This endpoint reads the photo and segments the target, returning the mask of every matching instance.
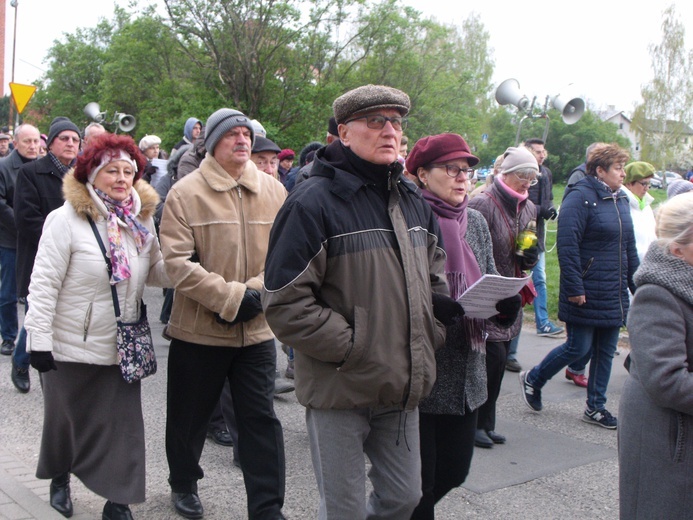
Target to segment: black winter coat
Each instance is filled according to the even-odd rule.
[[[629,302],[628,290],[635,292],[633,276],[639,264],[628,200],[624,192],[619,190],[614,198],[609,188],[594,177],[588,176],[566,190],[558,222],[557,244],[560,269],[559,318],[567,323],[600,327],[625,326]],[[580,306],[569,301],[568,297],[585,295],[586,303]]]
[[[39,241],[45,220],[50,212],[62,206],[64,202],[62,190],[63,175],[58,171],[48,155],[40,159],[28,163],[20,168],[17,178],[14,202],[15,221],[18,237],[16,263],[17,289],[19,297],[27,297],[29,284]]]

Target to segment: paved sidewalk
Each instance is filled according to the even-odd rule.
[[[611,520],[618,519],[618,475],[616,433],[582,422],[580,416],[584,408],[585,392],[559,375],[543,389],[544,411],[532,413],[522,401],[517,373],[506,372],[498,407],[498,431],[508,437],[508,444],[487,450],[476,449],[469,478],[462,488],[453,491],[438,504],[436,514],[437,519],[524,519],[574,517]],[[31,370],[32,388],[28,394],[18,394],[10,380],[10,358],[0,355],[0,520],[50,519],[63,518],[48,506],[48,482],[34,477],[41,437],[43,406],[37,371]],[[148,289],[146,294],[159,362],[159,373],[143,382],[143,403],[147,448],[147,502],[132,507],[135,519],[168,520],[177,518],[170,503],[164,440],[168,343],[161,338],[162,325],[157,320],[161,299],[161,290]],[[315,519],[318,496],[312,469],[302,407],[291,392],[275,399],[275,408],[283,426],[286,451],[286,490],[285,515],[292,520]],[[206,520],[247,518],[242,472],[231,464],[231,450],[207,441],[201,461],[206,476],[198,483]],[[538,338],[532,328],[524,328],[521,338],[518,358],[525,368],[531,367],[563,338]],[[100,519],[105,500],[86,489],[77,479],[73,477],[72,492],[76,520]],[[615,357],[607,406],[615,414],[626,373],[622,366],[623,355]],[[278,365],[284,367],[287,358],[278,350]]]

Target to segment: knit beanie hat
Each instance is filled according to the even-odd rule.
[[[653,176],[655,172],[654,166],[646,162],[636,161],[625,166],[626,176],[624,180],[624,184],[629,184]]]
[[[693,182],[688,181],[683,179],[675,179],[677,180],[670,181],[667,188],[667,196],[669,199],[677,195],[688,192],[693,191]]]
[[[370,84],[349,91],[336,99],[333,103],[333,110],[336,121],[341,124],[345,123],[349,118],[357,114],[368,111],[381,108],[391,108],[399,111],[402,116],[406,116],[410,109],[410,100],[408,95],[402,91],[388,86]]]
[[[139,146],[140,150],[144,152],[149,148],[153,146],[161,144],[161,140],[158,136],[154,135],[146,135],[139,141]]]
[[[532,168],[539,174],[539,169],[537,161],[534,155],[525,147],[508,147],[503,155],[503,161],[500,169],[500,173],[503,174],[511,173],[521,169]]]
[[[241,126],[248,128],[251,134],[251,142],[254,143],[255,139],[255,131],[251,122],[242,112],[227,108],[222,108],[210,115],[207,121],[206,125],[205,148],[210,155],[213,155],[215,146],[226,133],[234,128]]]
[[[328,123],[328,133],[335,136],[339,136],[338,127],[337,121],[336,120],[334,116],[333,116],[329,118]]]
[[[67,130],[75,132],[81,139],[81,134],[79,128],[66,117],[59,116],[54,119],[51,123],[49,130],[47,141],[47,147],[50,147],[53,140],[62,132]]]

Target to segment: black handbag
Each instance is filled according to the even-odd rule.
[[[123,322],[120,318],[120,310],[118,296],[115,286],[110,283],[110,279],[112,275],[112,266],[100,235],[92,219],[88,217],[89,222],[96,238],[106,263],[117,326],[116,344],[117,348],[117,358],[123,379],[130,384],[156,373],[157,365],[150,325],[147,318],[146,306],[142,300],[140,303],[140,316],[137,322]]]

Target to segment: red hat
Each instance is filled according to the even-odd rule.
[[[278,160],[281,161],[285,159],[291,159],[295,158],[295,153],[293,150],[289,149],[283,149],[278,155]]]
[[[435,163],[441,163],[456,159],[466,159],[470,167],[472,167],[479,163],[479,159],[471,153],[469,146],[459,134],[445,133],[426,137],[419,139],[406,158],[406,168],[409,173],[415,175],[419,167],[423,167]]]

